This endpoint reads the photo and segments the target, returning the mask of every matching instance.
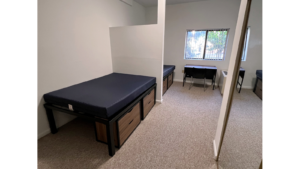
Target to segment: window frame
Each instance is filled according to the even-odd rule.
[[[198,60],[215,61],[221,61],[225,60],[226,53],[227,51],[228,40],[229,30],[231,29],[227,28],[220,28],[216,29],[187,29],[185,34],[185,38],[184,55],[184,60]],[[224,55],[222,59],[205,59],[206,47],[208,31],[227,31],[227,35],[226,37],[224,51],[223,55]],[[202,60],[201,58],[197,59],[186,59],[186,48],[187,42],[188,32],[192,32],[190,31],[206,31],[204,47],[203,56]]]

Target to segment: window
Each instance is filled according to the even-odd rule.
[[[242,61],[246,61],[247,53],[248,49],[248,45],[250,33],[250,27],[247,27],[246,34],[245,35],[244,44],[242,56]]]
[[[228,29],[223,29],[221,30],[188,30],[187,33],[186,37],[185,54],[184,58],[186,59],[203,60],[223,60],[225,55],[227,40]]]

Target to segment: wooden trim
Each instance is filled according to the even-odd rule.
[[[141,118],[140,119],[141,113],[141,109],[140,108],[141,102],[140,102],[134,106],[131,111],[128,112],[114,123],[114,142],[116,147],[120,148],[123,144],[129,137],[136,127],[140,124]],[[98,122],[95,122],[96,128],[96,133],[97,141],[104,142],[102,143],[107,143],[107,138],[106,125]]]
[[[245,0],[243,1],[247,1],[244,16],[242,26],[242,28],[238,43],[237,55],[235,58],[231,58],[231,59],[235,59],[233,63],[234,63],[233,67],[234,65],[232,76],[229,87],[230,87],[229,91],[228,100],[225,109],[225,115],[223,119],[223,125],[221,129],[221,134],[219,143],[217,149],[218,151],[216,157],[216,161],[218,161],[223,142],[225,133],[227,126],[228,120],[230,113],[232,104],[233,96],[235,88],[239,74],[240,67],[242,54],[243,50],[243,44],[245,36],[245,32],[248,24],[248,20],[250,11],[251,3],[252,0]],[[222,108],[221,106],[221,112],[219,113],[222,113]],[[244,2],[241,2],[241,6],[242,4]],[[230,63],[229,66],[232,66]],[[225,95],[223,98],[225,98],[226,99]],[[224,103],[224,99],[223,100]]]
[[[154,100],[155,100],[154,93],[154,91],[155,93],[154,88],[148,95],[143,98],[143,102],[142,103],[144,108],[143,111],[143,119],[145,119],[145,118],[149,113],[154,105],[155,105]]]
[[[168,87],[167,84],[168,79],[166,78],[163,82],[163,94],[165,94],[165,92],[166,92]]]
[[[259,169],[264,169],[264,159],[262,159],[260,164]]]
[[[204,47],[203,56],[203,60],[205,60],[206,49],[207,39],[208,34],[208,30],[206,30],[206,34]]]

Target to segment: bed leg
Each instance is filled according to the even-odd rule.
[[[109,154],[110,156],[114,156],[115,152],[114,138],[113,127],[113,122],[111,121],[106,125],[107,139]]]
[[[51,131],[52,134],[58,133],[56,132],[58,131],[56,127],[55,120],[54,118],[52,109],[47,108],[45,107],[48,120]]]

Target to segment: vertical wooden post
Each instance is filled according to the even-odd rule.
[[[264,159],[262,159],[260,164],[259,169],[264,169]]]
[[[158,0],[158,7],[157,12],[158,10],[157,17],[157,25],[159,28],[159,35],[161,38],[161,56],[162,56],[160,61],[161,65],[160,80],[157,81],[161,83],[159,84],[157,84],[158,89],[160,92],[159,92],[155,91],[159,94],[160,93],[160,97],[159,95],[158,99],[159,97],[162,104],[163,100],[163,96],[162,98],[163,92],[163,76],[164,58],[164,51],[165,33],[165,24],[166,6],[166,0]]]
[[[244,40],[247,27],[249,14],[250,12],[251,0],[241,0],[241,2],[238,17],[233,44],[228,71],[227,79],[226,81],[220,113],[218,123],[215,139],[213,140],[214,156],[215,160],[218,160],[224,137],[229,115],[230,114],[233,96],[239,73],[240,66],[242,55]]]

